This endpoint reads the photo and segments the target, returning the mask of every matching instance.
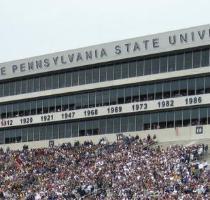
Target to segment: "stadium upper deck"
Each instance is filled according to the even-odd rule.
[[[113,137],[114,133],[134,133],[143,134],[151,130],[157,134],[163,129],[167,129],[167,132],[175,135],[186,136],[182,131],[189,133],[202,133],[202,137],[208,137],[207,133],[209,129],[210,119],[210,76],[209,72],[210,42],[210,24],[197,27],[147,36],[89,47],[19,60],[0,64],[0,144],[16,143],[31,142],[37,144],[47,145],[49,140],[53,140],[86,136],[109,134]],[[171,138],[164,135],[167,140]]]

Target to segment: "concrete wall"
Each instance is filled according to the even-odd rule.
[[[128,135],[133,136],[139,135],[141,138],[145,138],[149,133],[152,137],[155,134],[157,137],[158,142],[162,144],[166,143],[167,144],[183,144],[198,143],[202,142],[210,144],[210,125],[206,125],[202,126],[194,126],[185,127],[173,128],[154,130],[141,131],[137,132],[132,132],[124,133],[124,135]],[[111,142],[115,141],[117,138],[116,139],[116,134],[104,134],[106,135],[89,136],[73,138],[55,139],[54,141],[55,145],[61,145],[62,143],[66,143],[69,142],[73,145],[75,141],[79,141],[82,143],[87,140],[90,141],[91,139],[94,143],[98,143],[99,141],[102,137],[106,138]],[[49,147],[49,140],[42,140],[44,141],[32,142],[20,143],[10,144],[0,145],[5,151],[8,146],[11,149],[22,149],[23,145],[28,145],[29,148],[36,148]],[[199,128],[202,127],[203,131],[204,132],[200,134],[196,134],[196,128]]]
[[[66,51],[40,56],[9,62],[4,63],[0,63],[0,80],[3,80],[16,77],[31,75],[39,73],[54,71],[63,69],[72,68],[88,65],[99,63],[107,62],[146,55],[154,54],[158,53],[171,51],[208,45],[210,44],[210,25],[202,25],[204,26],[193,27],[186,29],[179,30],[173,31],[141,37],[119,41],[103,44],[77,49]],[[87,56],[87,54],[91,54],[91,56]]]

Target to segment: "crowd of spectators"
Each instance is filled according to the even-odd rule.
[[[144,139],[137,137],[123,137],[114,143],[110,143],[103,138],[98,144],[94,144],[90,141],[83,144],[76,142],[73,146],[69,143],[54,147],[39,149],[29,149],[25,148],[20,151],[6,151],[0,150],[0,199],[10,199],[14,200],[19,199],[34,200],[47,199],[45,200],[74,199],[106,199],[111,200],[142,199],[162,199],[171,200],[180,199],[184,200],[193,199],[210,199],[210,172],[208,168],[208,164],[204,159],[208,149],[208,145],[201,145],[181,146],[177,145],[163,148],[154,143],[154,139],[149,136]]]

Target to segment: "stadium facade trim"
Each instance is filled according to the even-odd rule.
[[[0,80],[22,76],[31,75],[38,73],[42,73],[46,72],[72,68],[79,67],[87,65],[113,61],[142,56],[164,52],[166,52],[188,48],[192,48],[198,46],[204,46],[209,44],[210,40],[210,30],[209,25],[204,25],[206,26],[201,26],[185,29],[158,34],[151,35],[142,37],[114,42],[83,48],[51,54],[24,59],[0,64]]]

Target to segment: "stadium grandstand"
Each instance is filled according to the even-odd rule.
[[[176,200],[201,199],[210,199],[210,172],[208,162],[208,147],[210,140],[210,24],[196,27],[146,36],[98,45],[19,60],[0,64],[0,199],[10,200],[17,199],[25,200],[98,199],[116,200],[139,199],[145,200],[154,199]]]
[[[209,71],[210,41],[210,25],[196,27],[114,42],[46,55],[8,62],[0,64],[0,145],[4,148],[18,149],[25,145],[31,147],[47,147],[51,144],[57,145],[71,141],[84,141],[91,138],[95,143],[105,136],[111,140],[116,139],[116,134],[138,135],[144,137],[148,134],[155,134],[161,142],[176,141],[192,141],[198,139],[210,139],[210,106],[210,75]]]
[[[109,143],[103,138],[98,144],[94,144],[90,141],[86,141],[83,145],[76,141],[73,147],[70,143],[65,143],[60,146],[35,149],[37,148],[30,149],[24,148],[22,151],[0,150],[0,199],[11,200],[11,199],[30,200],[39,200],[43,199],[50,200],[71,200],[75,199],[92,200],[135,200],[162,199],[169,200],[210,199],[210,171],[208,167],[208,163],[205,159],[208,153],[208,146],[203,144],[197,145],[193,145],[186,147],[177,145],[168,147],[164,149],[156,144],[156,139],[148,135],[147,138],[142,139],[138,137],[125,137],[118,138],[117,142]]]

